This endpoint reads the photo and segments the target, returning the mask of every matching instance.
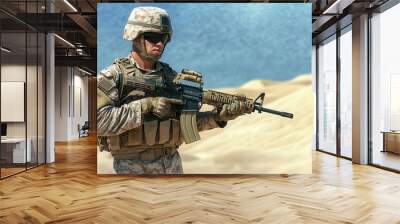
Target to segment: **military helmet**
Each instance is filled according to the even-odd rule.
[[[141,34],[145,32],[169,33],[169,41],[172,36],[172,28],[169,16],[167,12],[163,9],[155,7],[137,7],[131,12],[124,30],[123,39],[132,41],[137,38]]]

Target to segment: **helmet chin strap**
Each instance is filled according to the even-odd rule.
[[[142,35],[140,38],[140,44],[141,45],[137,46],[133,43],[133,50],[139,54],[139,55],[145,59],[156,62],[157,61],[161,58],[162,55],[167,43],[165,44],[163,49],[160,55],[158,56],[154,56],[147,54],[146,46],[145,45],[145,41]]]

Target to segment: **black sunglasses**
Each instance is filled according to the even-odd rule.
[[[148,32],[144,32],[143,35],[144,39],[154,44],[158,44],[156,43],[161,42],[164,44],[166,44],[167,43],[169,39],[169,35],[165,33],[160,33]]]

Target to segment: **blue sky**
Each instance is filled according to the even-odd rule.
[[[311,4],[301,4],[233,3],[228,4],[194,3],[100,3],[98,7],[98,62],[97,66],[99,71],[111,64],[115,58],[127,56],[131,49],[131,43],[122,39],[123,30],[132,8],[139,6],[155,6],[165,9],[170,15],[174,33],[172,40],[167,46],[161,59],[178,72],[185,68],[201,72],[205,78],[205,87],[210,88],[233,86],[238,86],[250,80],[256,79],[287,80],[295,77],[300,74],[311,73]]]

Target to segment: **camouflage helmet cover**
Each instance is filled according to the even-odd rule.
[[[123,39],[128,40],[132,40],[136,39],[139,35],[145,32],[149,32],[168,33],[170,39],[172,35],[172,29],[169,16],[167,12],[163,9],[155,7],[138,7],[133,9],[129,17],[126,25],[124,29]]]

